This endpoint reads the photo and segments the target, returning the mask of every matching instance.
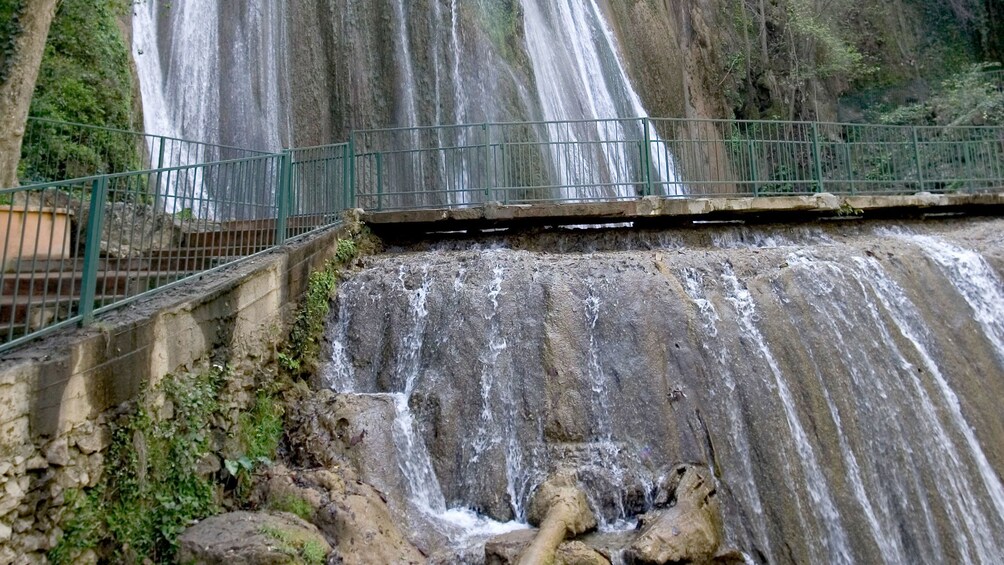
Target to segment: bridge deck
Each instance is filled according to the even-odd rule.
[[[576,203],[550,203],[510,205],[491,203],[459,207],[396,211],[365,211],[363,219],[378,235],[403,236],[427,233],[469,230],[487,230],[514,227],[625,223],[648,225],[675,225],[699,222],[743,221],[748,222],[799,222],[827,218],[842,218],[911,217],[954,214],[989,215],[1004,214],[1004,189],[993,193],[965,194],[866,195],[840,196],[825,193],[803,196],[684,198],[646,197],[634,200]]]

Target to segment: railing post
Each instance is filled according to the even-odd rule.
[[[643,165],[645,186],[644,191],[644,196],[651,196],[653,193],[652,166],[651,143],[650,120],[647,118],[643,118],[644,144],[644,161]]]
[[[382,210],[383,188],[382,153],[377,152],[375,156],[377,172],[377,211]]]
[[[817,192],[821,193],[825,192],[822,165],[820,142],[818,128],[818,122],[813,121],[812,124],[812,136],[813,152],[814,172],[817,188]]]
[[[82,270],[80,300],[78,309],[82,325],[87,325],[92,322],[95,305],[98,263],[100,255],[100,247],[108,188],[108,177],[102,177],[93,181],[86,234],[83,271]]]
[[[919,192],[924,192],[924,184],[923,165],[921,159],[919,140],[917,126],[912,126],[912,139],[918,178],[919,188]]]
[[[158,172],[155,177],[155,183],[153,199],[154,201],[154,210],[158,212],[160,211],[160,206],[161,178],[162,173],[160,171],[164,168],[165,150],[165,144],[166,140],[163,136],[159,136],[159,154],[156,168]]]
[[[287,224],[289,212],[289,200],[291,189],[291,179],[292,171],[291,154],[289,150],[285,150],[280,156],[278,186],[276,195],[277,211],[275,231],[274,245],[278,246],[285,243],[287,235]]]
[[[748,157],[750,165],[750,176],[753,186],[753,193],[754,197],[759,197],[759,187],[757,170],[757,166],[755,158],[754,144],[753,140],[747,138],[746,142]]]
[[[340,212],[349,208],[348,196],[350,183],[349,179],[350,173],[350,162],[353,158],[350,152],[350,146],[347,142],[343,147],[342,190],[341,209],[337,211]]]
[[[508,198],[510,186],[509,171],[507,160],[507,153],[506,146],[504,139],[500,143],[500,151],[502,167],[502,201],[504,204],[508,203]]]
[[[849,192],[852,194],[856,194],[856,190],[854,182],[854,171],[852,163],[852,156],[849,142],[844,142],[844,149],[846,164],[847,179],[849,186]]]
[[[491,159],[490,136],[490,127],[488,123],[484,123],[482,127],[484,134],[484,146],[485,164],[484,168],[485,182],[485,202],[491,202],[492,183],[490,178],[491,174]]]
[[[349,166],[349,172],[347,180],[346,193],[346,204],[347,208],[356,208],[356,160],[355,137],[355,131],[350,132],[348,149],[349,159],[348,168]]]

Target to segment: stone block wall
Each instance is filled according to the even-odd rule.
[[[155,386],[165,375],[193,368],[206,359],[239,367],[267,362],[285,334],[289,318],[312,273],[334,256],[338,241],[359,228],[357,222],[352,222],[295,242],[277,250],[162,292],[152,299],[132,304],[102,317],[89,328],[68,330],[0,356],[0,564],[45,562],[45,554],[60,538],[59,522],[68,490],[96,486],[103,471],[103,453],[112,440],[108,423],[114,419],[116,408],[137,397],[140,390]]]

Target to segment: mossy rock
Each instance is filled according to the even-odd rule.
[[[311,564],[324,563],[331,550],[330,546],[315,526],[291,514],[283,512],[233,512],[209,518],[190,528],[179,538],[178,562],[183,564],[228,565],[232,563],[242,563],[250,565]]]

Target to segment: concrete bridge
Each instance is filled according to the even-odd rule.
[[[408,238],[428,234],[462,231],[483,231],[516,228],[553,227],[577,225],[628,224],[633,227],[659,227],[733,222],[752,223],[797,223],[822,220],[899,219],[953,216],[1004,216],[1004,190],[993,193],[969,194],[858,195],[839,196],[825,193],[803,196],[739,197],[645,197],[635,200],[576,203],[503,204],[491,203],[473,206],[394,211],[364,211],[361,217],[374,233],[386,238]]]

